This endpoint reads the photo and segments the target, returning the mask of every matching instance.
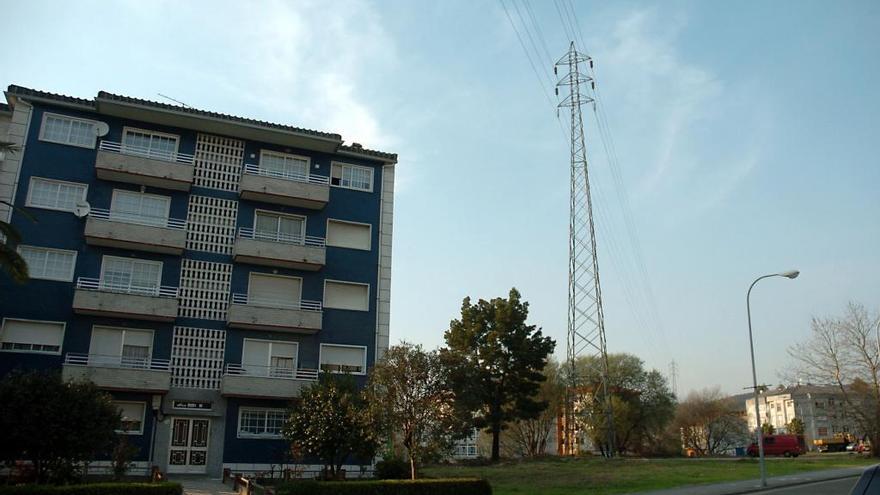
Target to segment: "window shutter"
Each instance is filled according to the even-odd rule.
[[[63,337],[63,324],[57,323],[38,322],[17,320],[6,320],[2,332],[2,341],[9,342],[26,343],[53,346],[61,346]]]
[[[328,221],[326,244],[330,246],[367,250],[371,250],[371,229],[369,225],[357,224],[333,220]]]
[[[369,311],[369,306],[368,296],[369,290],[368,285],[343,283],[327,281],[325,287],[324,302],[324,306],[330,308],[364,311]]]

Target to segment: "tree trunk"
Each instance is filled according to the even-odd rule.
[[[500,421],[493,421],[492,426],[492,441],[491,462],[498,462],[500,459],[500,434],[501,426]]]
[[[409,459],[410,459],[411,475],[411,480],[415,480],[416,478],[416,472],[414,459],[412,454],[410,454]]]

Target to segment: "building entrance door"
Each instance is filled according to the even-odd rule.
[[[171,439],[169,453],[168,473],[205,474],[207,470],[207,460],[210,425],[210,419],[180,417],[172,418]]]

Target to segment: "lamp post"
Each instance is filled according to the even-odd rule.
[[[796,270],[766,275],[756,278],[750,286],[747,293],[747,311],[752,372],[753,376],[753,385],[755,405],[756,423],[756,432],[755,432],[758,448],[761,479],[761,486],[766,487],[767,485],[763,443],[762,425],[760,420],[759,403],[759,390],[757,382],[751,321],[750,308],[750,295],[753,288],[760,280],[772,277],[785,277],[791,279],[796,278],[800,272]]]

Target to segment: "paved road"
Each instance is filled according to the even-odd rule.
[[[812,484],[802,485],[759,492],[760,494],[787,495],[848,495],[858,479],[858,477],[827,481]]]

